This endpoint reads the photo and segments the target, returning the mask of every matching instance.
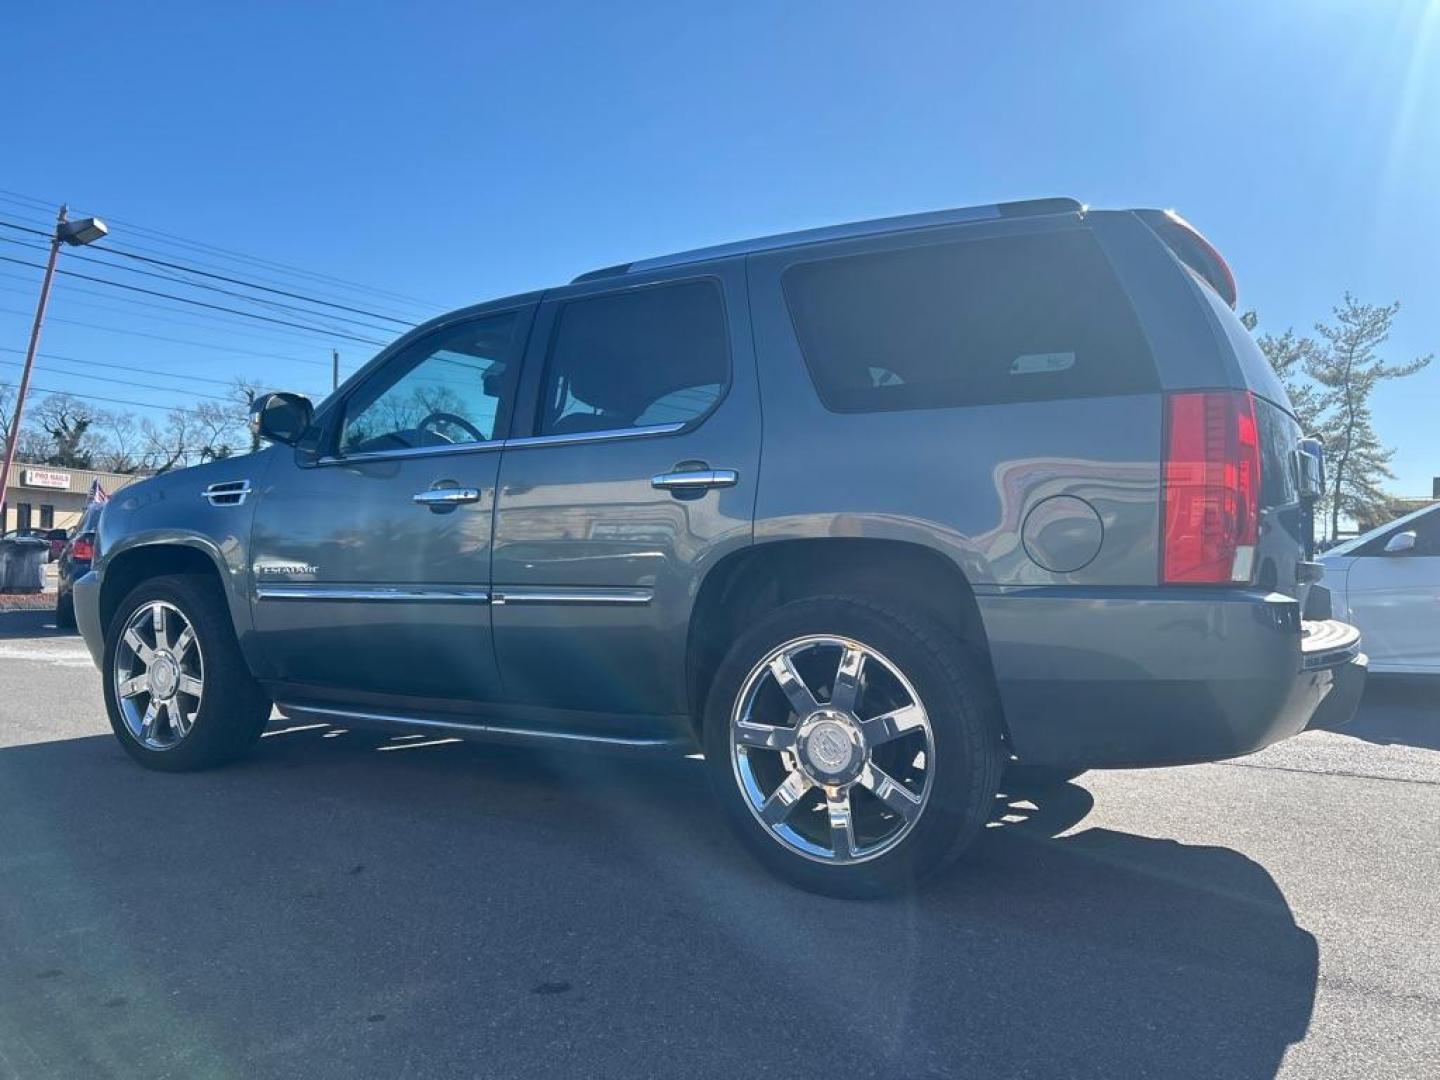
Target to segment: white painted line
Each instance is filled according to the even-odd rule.
[[[93,662],[87,650],[82,646],[78,647],[70,645],[51,645],[36,643],[28,645],[0,645],[0,660],[22,660],[37,661],[58,666],[92,666]]]

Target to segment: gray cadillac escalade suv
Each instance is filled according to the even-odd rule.
[[[316,409],[292,394],[262,397],[253,420],[270,448],[127,486],[102,515],[93,571],[75,585],[75,606],[120,744],[143,765],[171,771],[214,765],[250,748],[275,707],[288,718],[560,745],[704,751],[721,809],[758,859],[804,888],[860,896],[900,887],[946,864],[983,826],[1008,767],[1012,785],[1086,770],[1226,759],[1353,713],[1365,670],[1356,630],[1331,619],[1304,536],[1319,474],[1281,387],[1232,309],[1236,290],[1225,262],[1198,233],[1170,212],[1090,210],[1071,199],[1051,199],[954,210],[804,232],[625,264],[585,274],[563,287],[489,302],[432,320],[387,348]]]

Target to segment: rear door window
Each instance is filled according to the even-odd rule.
[[[560,312],[547,368],[539,435],[558,435],[689,423],[708,413],[718,401],[729,379],[729,358],[723,301],[718,287],[710,281],[694,281],[595,296],[567,302]]]
[[[783,288],[801,348],[820,397],[829,409],[846,412],[928,408],[1151,392],[1158,389],[1157,371],[1133,310],[1097,244],[1085,230],[1074,230],[896,249],[796,264],[783,273]]]

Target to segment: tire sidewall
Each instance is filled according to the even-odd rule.
[[[937,625],[859,599],[819,598],[793,602],[775,610],[735,642],[717,671],[707,699],[703,728],[707,770],[724,814],[751,851],[771,870],[801,887],[833,896],[868,897],[909,888],[938,870],[972,838],[993,804],[999,770],[1000,738],[983,691],[985,683],[961,644]],[[813,633],[851,638],[886,656],[914,687],[930,718],[935,760],[930,796],[919,820],[894,848],[865,862],[841,866],[824,864],[785,847],[755,818],[735,777],[730,739],[732,713],[743,684],[756,664],[777,645]]]
[[[147,767],[164,771],[187,771],[221,763],[255,738],[263,727],[264,717],[256,721],[256,687],[239,657],[228,612],[217,587],[196,575],[169,575],[141,583],[126,596],[117,607],[106,630],[102,670],[104,698],[111,727],[127,754]],[[139,607],[157,600],[174,605],[191,625],[202,656],[204,689],[191,731],[180,744],[162,751],[146,747],[129,731],[116,698],[113,671],[123,629]]]

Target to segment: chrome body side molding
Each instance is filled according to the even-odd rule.
[[[493,589],[492,602],[497,605],[510,604],[649,605],[653,596],[653,590],[646,588],[621,588],[599,587],[555,588],[515,586],[500,586]]]
[[[643,588],[616,588],[598,587],[557,589],[516,586],[492,590],[465,587],[385,586],[334,585],[304,582],[263,583],[255,587],[255,595],[258,600],[283,601],[319,600],[323,601],[435,603],[627,605],[649,605],[653,596],[652,590]]]
[[[369,602],[476,603],[490,603],[490,593],[487,589],[460,587],[443,587],[335,586],[305,583],[259,584],[255,590],[256,599],[285,601],[308,600]]]

